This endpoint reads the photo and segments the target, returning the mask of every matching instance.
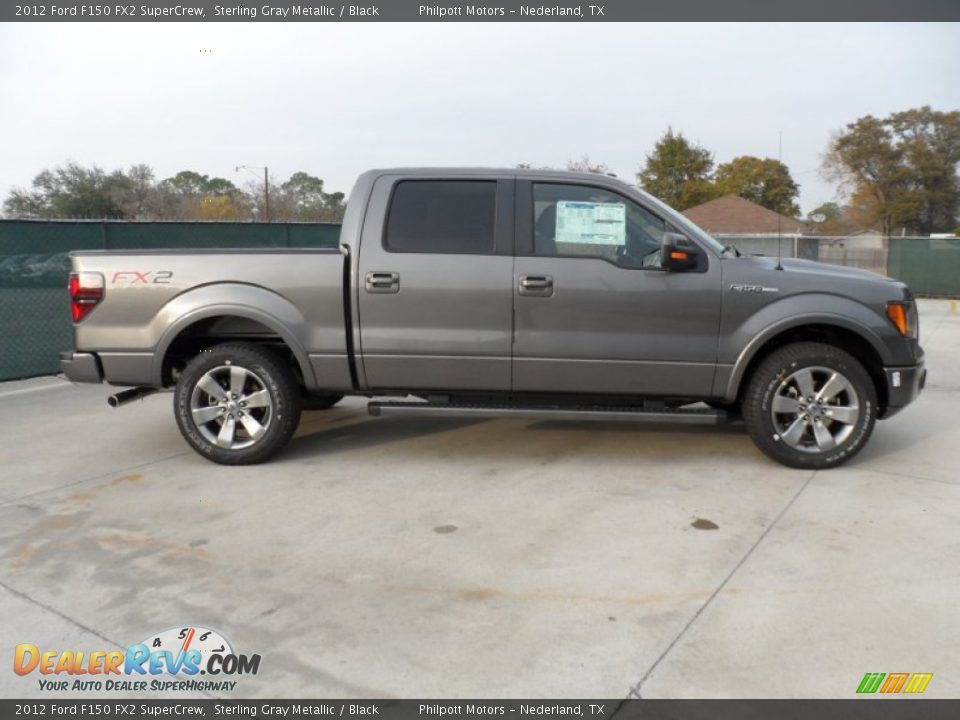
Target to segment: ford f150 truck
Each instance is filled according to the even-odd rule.
[[[184,438],[199,454],[222,464],[261,462],[282,449],[296,430],[302,409],[330,407],[346,395],[368,396],[371,415],[436,415],[716,423],[741,416],[756,446],[776,461],[798,468],[827,468],[846,462],[866,444],[876,420],[890,416],[916,398],[926,381],[915,301],[906,285],[869,272],[794,259],[739,255],[664,204],[615,178],[594,174],[509,169],[392,169],[365,172],[351,191],[338,249],[73,252],[69,285],[76,349],[62,355],[62,368],[70,380],[132,387],[109,398],[114,406],[157,390],[173,389],[175,419]]]

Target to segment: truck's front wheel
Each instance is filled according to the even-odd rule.
[[[258,463],[268,459],[287,444],[298,425],[301,412],[300,392],[292,369],[270,350],[252,343],[230,343],[215,346],[192,360],[181,375],[175,389],[174,408],[178,427],[186,440],[199,454],[221,464],[237,465]]]
[[[781,347],[763,360],[751,376],[742,405],[746,427],[755,444],[768,456],[790,467],[805,469],[825,469],[845,463],[863,448],[871,434],[876,420],[877,404],[876,389],[863,365],[847,352],[821,343],[803,342]]]

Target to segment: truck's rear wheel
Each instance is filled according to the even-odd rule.
[[[298,426],[301,410],[300,391],[292,369],[267,348],[250,343],[230,343],[215,346],[192,360],[181,374],[175,390],[174,407],[178,427],[186,440],[199,454],[221,464],[237,465],[258,463],[268,459],[287,444]]]
[[[776,350],[758,366],[751,377],[742,405],[747,429],[755,444],[768,456],[787,466],[804,469],[825,469],[845,463],[863,448],[871,434],[876,420],[877,398],[875,386],[863,366],[847,352],[825,344],[805,342],[788,345]]]

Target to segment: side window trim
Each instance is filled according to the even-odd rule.
[[[514,217],[516,205],[515,181],[511,179],[498,179],[497,184],[494,228],[495,232],[494,243],[494,254],[499,255],[514,256],[516,239],[514,224]]]
[[[385,253],[403,255],[512,255],[514,251],[515,234],[511,222],[515,199],[512,179],[507,179],[488,177],[464,176],[453,177],[447,176],[428,176],[399,176],[394,178],[387,189],[387,200],[383,219],[381,235],[381,248]],[[453,250],[439,251],[427,250],[402,250],[390,247],[388,240],[389,221],[398,186],[406,182],[484,182],[495,183],[495,200],[493,226],[494,236],[492,250],[481,252],[465,252]]]
[[[534,226],[532,188],[533,182],[528,179],[517,179],[516,184],[515,201],[515,243],[517,256],[534,256],[533,236]]]

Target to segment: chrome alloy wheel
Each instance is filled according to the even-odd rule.
[[[255,373],[238,365],[226,364],[210,369],[198,380],[192,391],[190,403],[191,417],[199,432],[210,442],[224,449],[237,450],[252,446],[264,435],[273,417],[273,401],[264,381]]]
[[[852,383],[841,373],[831,368],[819,366],[800,368],[783,379],[775,392],[771,406],[771,416],[774,427],[781,440],[794,449],[805,452],[818,453],[830,451],[848,439],[860,419],[861,411],[859,399]]]

